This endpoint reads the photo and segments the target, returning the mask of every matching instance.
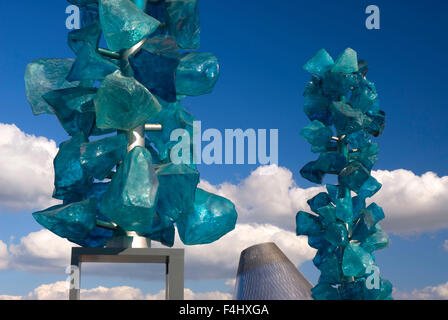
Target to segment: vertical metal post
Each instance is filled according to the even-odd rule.
[[[168,258],[166,272],[166,300],[184,300],[184,255],[173,255]]]
[[[81,264],[79,255],[75,254],[74,249],[73,247],[72,249],[71,262],[69,280],[69,300],[80,300],[81,277]]]

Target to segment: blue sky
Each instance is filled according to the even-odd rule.
[[[446,40],[448,3],[434,0],[420,1],[348,1],[288,1],[278,4],[272,1],[201,0],[201,51],[212,51],[220,60],[221,76],[212,95],[186,99],[184,106],[201,121],[203,128],[279,129],[279,165],[290,170],[297,185],[306,188],[312,186],[299,176],[299,169],[315,157],[309,150],[309,145],[297,133],[309,122],[302,111],[303,100],[302,93],[309,76],[301,67],[319,48],[325,48],[335,57],[347,47],[355,49],[360,57],[370,62],[368,78],[376,84],[387,119],[387,129],[378,140],[381,149],[380,160],[375,169],[392,171],[404,168],[419,176],[431,170],[440,177],[448,176],[448,156],[446,92],[448,92],[446,55],[448,44]],[[0,124],[14,124],[24,132],[54,140],[58,144],[67,139],[67,135],[54,117],[47,115],[34,117],[26,100],[23,78],[26,64],[40,57],[73,57],[66,43],[67,31],[65,24],[67,3],[63,1],[25,1],[2,1],[0,5],[0,26],[3,48],[0,52]],[[442,247],[448,236],[448,229],[435,227],[429,232],[425,230],[391,235],[391,247],[376,254],[383,276],[391,280],[398,290],[405,291],[440,285],[448,281],[448,252]],[[40,284],[65,280],[64,271],[53,274],[6,269],[0,272],[0,294],[25,295]],[[0,240],[6,243],[18,243],[20,238],[41,229],[32,218],[30,209],[16,210],[6,208],[0,211]],[[226,182],[237,185],[246,179],[259,165],[206,166],[202,164],[199,168],[202,178],[215,185]],[[142,288],[148,292],[157,292],[163,283],[152,284],[130,279],[91,276],[85,278],[85,287],[128,285]],[[379,6],[381,13],[381,30],[366,30],[364,23],[366,18],[365,9],[370,3]],[[187,287],[201,291],[229,291],[222,280],[194,281],[187,280]],[[300,268],[310,280],[315,281],[319,274],[308,260]],[[448,198],[446,191],[439,196]],[[422,196],[417,190],[415,198]]]

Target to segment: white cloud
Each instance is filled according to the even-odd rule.
[[[374,177],[383,184],[383,188],[371,199],[383,207],[386,215],[386,219],[382,224],[385,230],[399,234],[414,234],[439,230],[448,228],[448,176],[442,177],[438,177],[434,172],[428,172],[420,176],[416,175],[410,171],[401,169],[393,171],[385,171],[381,170],[373,172]]]
[[[408,170],[399,169],[392,171],[377,170],[371,174],[384,186],[371,200],[383,207],[387,218],[382,224],[386,231],[398,234],[414,234],[433,231],[448,228],[448,176],[439,177],[432,171],[419,176]],[[295,227],[295,214],[300,210],[310,211],[306,201],[326,189],[322,186],[304,189],[296,185],[289,169],[272,165],[258,168],[238,185],[225,183],[218,186],[214,186],[205,181],[201,181],[201,187],[209,191],[217,193],[234,201],[239,213],[239,223],[268,223],[292,231]]]
[[[70,262],[71,248],[75,245],[67,240],[60,237],[45,229],[40,231],[31,233],[26,236],[21,238],[19,244],[9,244],[9,251],[8,259],[9,263],[9,268],[19,270],[34,272],[59,273],[63,273]]]
[[[0,188],[0,210],[2,207],[8,210],[40,209],[58,203],[57,201],[52,199],[54,173],[52,163],[57,151],[56,143],[44,137],[38,137],[26,134],[14,125],[4,124],[0,123],[0,186],[8,186]]]
[[[444,247],[445,251],[448,251],[448,240],[445,240],[443,247]]]
[[[448,300],[448,282],[445,283],[438,286],[428,286],[423,289],[419,290],[416,289],[411,292],[404,292],[396,290],[393,295],[395,299],[404,300]]]
[[[300,210],[310,210],[306,201],[325,189],[321,186],[304,189],[297,186],[294,181],[292,172],[288,169],[274,165],[270,166],[262,166],[253,171],[251,174],[238,185],[228,183],[224,183],[218,186],[214,186],[205,181],[201,181],[200,187],[208,191],[216,193],[231,200],[235,203],[238,213],[238,223],[248,223],[271,224],[289,230],[295,230],[295,219],[296,213]]]
[[[144,294],[140,289],[127,286],[123,286],[108,288],[100,286],[92,289],[81,289],[81,299],[86,300],[165,300],[165,291],[163,290],[154,294]],[[24,296],[0,295],[0,300],[68,300],[68,283],[63,281],[53,283],[41,285],[33,290],[33,291]],[[185,300],[230,300],[232,295],[218,291],[212,292],[196,293],[187,288],[184,291]]]
[[[8,266],[8,262],[9,258],[7,245],[3,242],[0,239],[0,270],[2,269],[6,269]]]

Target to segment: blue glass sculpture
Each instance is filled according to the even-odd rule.
[[[34,218],[42,225],[58,235],[85,247],[103,247],[109,238],[131,233],[157,241],[167,246],[173,246],[176,226],[182,241],[187,245],[206,244],[216,241],[235,228],[237,214],[233,202],[197,188],[200,175],[193,163],[173,164],[170,158],[171,150],[178,142],[170,140],[171,131],[182,128],[192,136],[194,117],[182,107],[181,100],[187,96],[196,96],[211,93],[219,76],[219,66],[216,57],[210,53],[191,52],[185,51],[199,48],[200,34],[198,0],[68,0],[73,4],[78,5],[82,14],[82,28],[68,33],[68,44],[77,59],[40,59],[28,65],[25,76],[27,98],[35,114],[49,113],[55,115],[72,139],[60,144],[59,151],[54,161],[55,177],[54,197],[63,201],[63,204],[33,213]],[[98,47],[103,34],[109,48]],[[368,247],[374,247],[375,238],[371,238]]]
[[[301,131],[301,136],[311,144],[313,153],[320,153],[318,160],[310,162],[303,167],[300,172],[305,179],[321,185],[326,174],[337,174],[339,185],[326,185],[327,192],[320,193],[308,201],[312,213],[300,211],[296,216],[297,235],[306,235],[310,246],[318,250],[313,262],[321,272],[318,284],[312,290],[312,298],[320,300],[359,300],[392,299],[392,286],[390,282],[379,277],[375,279],[371,277],[375,261],[373,252],[388,246],[389,240],[378,223],[385,217],[383,211],[377,204],[373,203],[366,207],[366,200],[380,190],[381,184],[369,174],[377,159],[378,145],[372,142],[371,135],[376,136],[382,133],[385,123],[385,113],[379,109],[379,100],[374,84],[367,80],[367,63],[358,59],[356,51],[348,48],[335,60],[322,48],[303,68],[312,74],[312,78],[306,87],[304,112],[312,122]],[[353,192],[358,195],[352,197]]]

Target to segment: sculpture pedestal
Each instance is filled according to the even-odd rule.
[[[69,300],[80,300],[80,290],[81,268],[81,263],[164,263],[166,266],[166,300],[184,300],[184,249],[158,248],[85,248],[76,247],[72,248],[71,265],[71,277],[69,295]]]

